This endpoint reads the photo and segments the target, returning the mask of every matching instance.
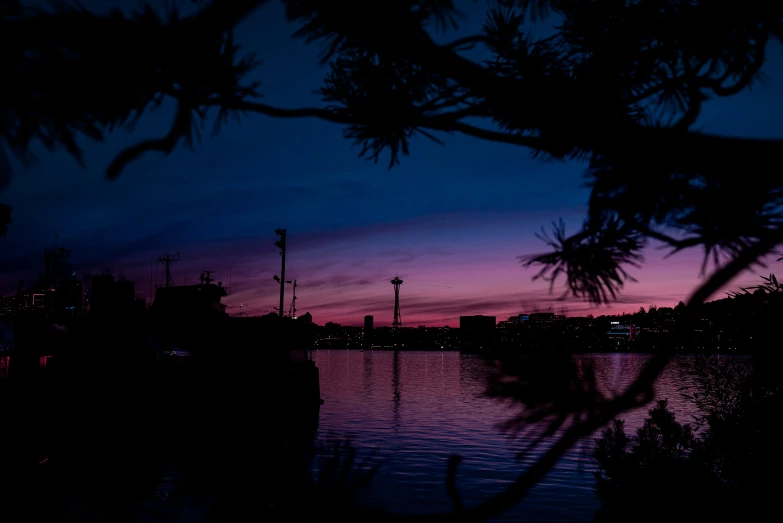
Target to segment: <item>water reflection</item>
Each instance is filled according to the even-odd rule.
[[[400,378],[400,360],[399,351],[394,351],[393,355],[392,372],[393,407],[393,425],[395,434],[398,434],[400,429],[400,407],[401,401]]]
[[[363,390],[365,395],[369,395],[372,390],[372,376],[373,352],[365,352],[362,361],[363,369],[364,385]]]
[[[413,511],[449,510],[451,505],[444,488],[447,457],[453,453],[460,453],[464,459],[457,482],[467,505],[474,504],[498,492],[539,456],[534,453],[518,461],[515,456],[518,445],[496,428],[513,413],[508,405],[483,397],[487,367],[479,357],[450,352],[319,351],[313,355],[320,370],[323,404],[320,420],[321,434],[353,435],[359,448],[378,450],[385,465],[362,500],[375,506],[397,509],[402,506]],[[507,520],[525,518],[530,521],[590,521],[598,504],[593,493],[592,440],[586,440],[570,451],[557,466],[531,493],[525,503],[506,515]],[[599,387],[605,394],[621,390],[635,378],[648,357],[634,354],[577,355],[577,363],[582,369],[594,368]],[[697,412],[693,405],[682,399],[678,391],[686,382],[678,366],[672,364],[657,383],[658,396],[668,398],[680,421],[688,421]],[[644,408],[624,415],[628,429],[633,430],[640,426],[646,413]],[[363,362],[366,367],[361,378],[350,373],[348,369]],[[366,369],[371,360],[371,375]]]

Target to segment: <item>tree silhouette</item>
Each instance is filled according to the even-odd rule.
[[[731,506],[720,496],[725,494],[704,448],[704,443],[695,437],[690,425],[678,423],[674,411],[669,409],[667,400],[658,400],[634,436],[625,433],[623,420],[617,419],[596,438],[593,455],[600,465],[596,473],[596,493],[602,504],[595,518],[595,522],[606,523],[616,521],[659,521],[676,510],[679,516],[711,520],[721,517]]]
[[[318,117],[342,126],[345,137],[359,146],[361,156],[377,162],[385,155],[391,168],[410,152],[414,135],[436,140],[451,133],[520,146],[545,159],[583,161],[592,195],[582,229],[569,237],[561,221],[552,236],[542,235],[553,251],[521,258],[522,264],[541,268],[537,276],[552,283],[564,276],[567,294],[598,303],[612,300],[632,276],[626,270],[641,265],[643,249],[655,241],[675,252],[691,248],[704,249],[702,271],[713,270],[689,298],[690,310],[783,242],[780,180],[767,174],[783,142],[713,135],[692,129],[706,100],[738,94],[759,80],[769,40],[783,36],[783,5],[774,2],[613,0],[496,0],[489,5],[482,32],[441,45],[431,35],[432,29],[456,27],[462,16],[453,0],[345,0],[338,2],[283,0],[295,37],[321,45],[329,71],[320,89],[321,107],[287,109],[260,102],[260,85],[245,79],[258,63],[252,55],[241,56],[233,37],[234,28],[269,0],[196,0],[199,10],[185,17],[175,8],[98,15],[71,3],[45,9],[23,6],[20,0],[1,0],[0,38],[4,76],[14,79],[5,85],[0,151],[28,164],[33,142],[51,149],[62,147],[81,163],[80,136],[98,141],[118,126],[132,126],[145,111],[173,98],[178,108],[168,131],[161,137],[143,140],[121,152],[106,168],[106,178],[115,179],[129,163],[148,152],[169,153],[181,143],[192,148],[208,120],[218,126],[250,112],[278,118]],[[448,516],[474,520],[493,516],[518,502],[579,438],[586,437],[627,409],[643,405],[653,398],[652,384],[668,362],[667,355],[650,359],[637,380],[619,397],[602,397],[588,376],[576,390],[566,381],[535,396],[536,420],[550,420],[552,431],[565,430],[539,461],[496,498]],[[500,375],[515,377],[521,386],[495,390],[526,405],[530,400],[522,370],[505,364]],[[556,16],[557,32],[538,39],[524,32],[527,18]],[[466,58],[464,51],[480,45],[490,57],[480,63]],[[0,157],[0,184],[9,182],[11,162]],[[544,362],[546,366],[577,372],[562,362]]]

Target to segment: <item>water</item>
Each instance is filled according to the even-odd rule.
[[[383,466],[369,489],[363,492],[360,501],[374,507],[409,512],[447,511],[452,507],[445,490],[446,459],[456,452],[463,457],[456,483],[467,507],[488,498],[500,491],[541,454],[534,454],[522,462],[514,460],[519,444],[501,432],[497,426],[514,412],[509,406],[483,396],[487,369],[480,357],[450,352],[399,352],[396,363],[394,352],[372,351],[320,350],[312,354],[320,371],[321,389],[325,404],[321,407],[319,438],[350,436],[363,454],[375,452]],[[593,492],[595,463],[591,455],[594,439],[589,438],[570,450],[544,480],[533,489],[522,503],[503,516],[499,521],[591,521],[598,502]],[[624,353],[575,356],[582,365],[591,365],[595,370],[599,386],[607,391],[620,391],[635,378],[648,356]],[[657,397],[666,398],[681,422],[689,422],[698,411],[677,392],[688,381],[676,365],[670,365],[658,381],[656,388]],[[623,414],[628,432],[640,426],[650,406]]]

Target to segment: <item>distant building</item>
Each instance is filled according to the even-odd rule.
[[[56,285],[54,294],[51,301],[51,311],[71,314],[81,314],[83,307],[83,298],[84,294],[83,289],[82,282],[75,279],[59,281]]]
[[[15,301],[14,297],[8,297],[4,298],[0,297],[0,317],[8,317],[12,316],[16,309],[15,305]]]
[[[461,350],[467,352],[481,351],[489,349],[495,343],[496,329],[496,316],[491,316],[475,315],[473,316],[460,316],[460,326]]]
[[[114,277],[106,274],[95,275],[91,280],[88,299],[90,314],[95,315],[105,314],[110,312],[113,308],[114,294]]]
[[[366,344],[370,345],[372,341],[373,336],[374,322],[374,317],[371,315],[366,315],[364,318],[364,322],[363,337]]]
[[[544,331],[551,332],[555,326],[559,332],[566,328],[566,317],[563,315],[559,315],[549,312],[544,313],[519,314],[519,321],[518,326],[528,331]]]
[[[522,321],[521,318],[522,315],[518,315],[514,316],[510,316],[507,320],[497,322],[497,328],[504,329],[511,329],[519,327]]]
[[[128,303],[132,303],[136,300],[135,293],[135,286],[134,282],[126,280],[120,280],[116,282],[114,287],[115,295],[115,299],[121,302]]]
[[[57,316],[64,315],[81,314],[83,306],[83,287],[81,281],[76,279],[76,273],[69,261],[71,251],[63,247],[45,250],[45,260],[42,290],[46,298],[44,308]],[[30,307],[34,310],[38,310],[37,300],[31,300]]]
[[[69,262],[71,251],[63,247],[52,249],[45,249],[44,280],[44,284],[46,288],[54,288],[58,282],[71,280],[75,274]]]
[[[46,294],[42,293],[32,293],[24,296],[29,296],[30,300],[30,305],[29,310],[44,311],[46,310]]]
[[[619,321],[610,321],[610,327],[607,333],[609,339],[633,339],[635,333],[634,330],[635,330],[633,325],[621,325]]]
[[[548,313],[538,313],[526,314],[520,315],[520,320],[526,321],[540,325],[550,325],[557,322],[565,320],[565,316],[547,312]]]

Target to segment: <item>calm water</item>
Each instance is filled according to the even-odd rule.
[[[324,438],[351,436],[356,446],[367,454],[375,451],[384,465],[361,500],[369,505],[409,512],[450,510],[451,504],[444,487],[447,456],[454,453],[463,455],[457,481],[466,504],[471,505],[502,490],[536,455],[523,462],[515,461],[515,442],[497,429],[497,424],[508,419],[513,411],[499,401],[482,397],[487,369],[479,357],[451,352],[399,352],[396,358],[393,352],[373,351],[320,350],[312,354],[320,371],[321,389],[325,404],[321,407],[319,435]],[[524,502],[503,517],[501,521],[590,521],[598,504],[593,492],[595,463],[591,456],[593,440],[589,438],[570,451],[557,466],[528,496]],[[634,379],[648,357],[636,354],[578,355],[583,365],[593,365],[601,387],[608,391],[621,390]],[[677,393],[684,381],[676,365],[671,365],[657,383],[657,397],[667,398],[680,421],[690,421],[697,410]],[[624,414],[627,429],[636,430],[647,413],[645,408]]]

